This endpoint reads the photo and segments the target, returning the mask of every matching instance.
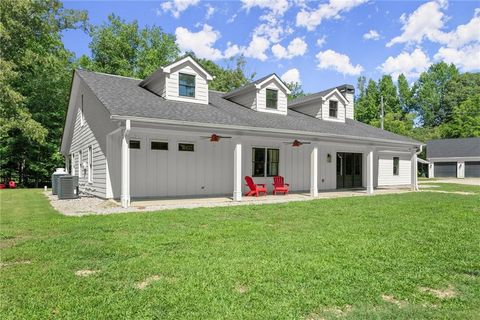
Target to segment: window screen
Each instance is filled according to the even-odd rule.
[[[168,142],[151,141],[151,150],[168,150]]]
[[[277,90],[267,89],[266,90],[266,107],[270,109],[277,109],[277,106],[278,94]]]
[[[191,97],[195,97],[195,76],[193,75],[184,74],[180,73],[179,76],[179,94],[180,96]]]
[[[178,150],[180,151],[193,152],[194,150],[194,144],[183,143],[179,143],[178,146]]]

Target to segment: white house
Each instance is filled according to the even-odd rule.
[[[427,141],[427,159],[429,162],[429,178],[440,177],[450,177],[463,178],[480,177],[480,137],[473,137],[471,138],[443,139],[433,140]]]
[[[422,146],[420,142],[354,121],[354,87],[349,85],[343,85],[288,102],[289,90],[276,74],[271,74],[229,93],[208,90],[208,82],[214,78],[189,56],[161,68],[143,80],[80,70],[74,72],[61,150],[71,174],[79,176],[80,191],[104,198],[121,199],[122,206],[128,206],[131,198],[231,195],[235,201],[242,201],[242,193],[246,191],[244,176],[252,176],[257,183],[266,183],[270,188],[273,175],[283,175],[293,191],[308,191],[315,197],[319,191],[346,188],[365,188],[370,194],[379,186],[408,185],[416,189],[416,156]]]

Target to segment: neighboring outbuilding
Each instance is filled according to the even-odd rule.
[[[429,162],[429,178],[440,177],[452,177],[461,178],[480,177],[480,137],[476,137],[474,138],[468,138],[446,139],[432,140],[427,142],[427,159]]]
[[[417,189],[417,155],[423,143],[354,120],[354,88],[350,85],[343,85],[288,102],[289,89],[276,74],[271,74],[228,93],[209,90],[209,82],[214,78],[196,61],[188,56],[155,71],[152,75],[143,80],[81,70],[74,72],[61,150],[65,158],[68,172],[79,177],[80,191],[103,198],[121,199],[123,207],[129,206],[131,198],[160,197],[184,197],[230,195],[238,202],[246,190],[244,176],[251,176],[256,184],[265,183],[270,193],[274,176],[283,176],[293,192],[308,191],[315,197],[320,190],[352,188],[364,188],[371,194],[375,187],[405,185]]]

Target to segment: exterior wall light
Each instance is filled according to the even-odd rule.
[[[332,159],[330,152],[328,155],[327,153],[327,162],[330,163],[331,163]]]

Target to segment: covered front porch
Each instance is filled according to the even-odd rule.
[[[287,132],[282,134],[260,132],[255,135],[217,128],[197,128],[188,130],[184,128],[136,123],[134,127],[130,120],[125,120],[125,127],[107,137],[108,176],[107,181],[107,198],[118,199],[123,207],[153,205],[180,207],[186,202],[193,206],[205,204],[212,205],[230,205],[235,202],[252,203],[271,203],[303,200],[346,195],[370,195],[380,190],[374,190],[379,184],[379,155],[388,152],[401,154],[403,160],[412,164],[402,170],[404,176],[407,170],[408,183],[402,182],[403,188],[416,189],[416,150],[406,146],[393,146],[380,141],[376,143],[327,137],[304,136]],[[245,183],[245,176],[252,176],[255,182],[266,184],[269,196],[265,197],[244,197],[248,189]],[[272,196],[272,178],[276,175],[284,176],[291,189],[291,194]],[[220,138],[212,139],[213,133]]]

